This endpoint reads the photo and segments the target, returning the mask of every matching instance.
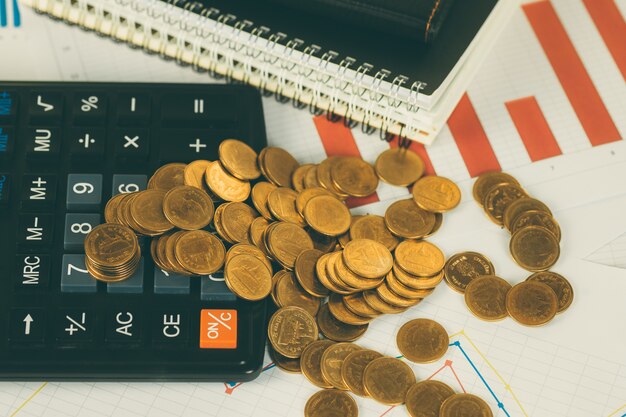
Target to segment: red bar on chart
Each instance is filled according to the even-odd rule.
[[[316,116],[313,120],[325,150],[327,156],[351,156],[362,157],[350,129],[340,122],[331,122],[324,116]],[[350,208],[358,207],[380,201],[376,193],[370,196],[361,198],[349,198],[346,201],[347,206]]]
[[[598,30],[621,73],[626,81],[626,22],[614,0],[583,0],[589,14]]]
[[[424,163],[424,175],[436,175],[436,173],[426,149],[424,145],[418,142],[414,141],[410,141],[409,150],[416,153],[421,158]],[[394,148],[398,148],[398,138],[396,137],[390,142],[390,147]]]
[[[483,173],[491,171],[500,171],[501,167],[498,161],[478,116],[467,93],[464,94],[456,108],[448,120],[448,126],[450,130],[468,170],[471,177],[475,177]]]
[[[595,146],[620,140],[620,135],[597,90],[585,68],[554,8],[548,0],[537,1],[522,6],[525,13],[559,81],[592,145]]]
[[[517,129],[531,159],[534,162],[560,155],[562,152],[551,130],[535,97],[527,97],[507,102],[506,101],[505,105]]]

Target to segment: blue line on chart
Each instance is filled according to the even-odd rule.
[[[20,27],[21,25],[21,16],[18,1],[16,0],[12,0],[13,10],[14,27]]]
[[[511,417],[509,413],[506,409],[504,405],[498,398],[490,386],[484,378],[481,373],[477,368],[466,352],[461,345],[460,341],[457,341],[450,344],[449,346],[454,346],[458,348],[472,367],[496,401],[499,408],[504,412],[507,417]]]
[[[7,18],[6,14],[7,12],[6,0],[0,0],[0,27],[6,27],[7,25]]]

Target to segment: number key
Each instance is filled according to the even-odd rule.
[[[88,272],[85,265],[85,256],[76,254],[72,255],[65,254],[62,259],[61,284],[61,292],[78,293],[95,293],[97,290],[97,282]]]
[[[96,226],[100,224],[101,219],[99,214],[91,213],[68,213],[66,216],[64,238],[64,249],[75,251],[82,251],[84,247],[84,240],[87,234]]]
[[[99,211],[102,200],[102,186],[103,176],[100,174],[69,174],[67,185],[67,197],[66,202],[68,210],[76,210]]]
[[[147,175],[114,175],[112,183],[113,183],[112,196],[119,194],[135,192],[145,190],[147,186]]]

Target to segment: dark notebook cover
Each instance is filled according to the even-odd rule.
[[[427,82],[427,86],[422,90],[423,94],[430,95],[438,88],[451,71],[499,0],[458,0],[451,6],[444,24],[434,43],[426,44],[410,39],[361,28],[351,24],[338,24],[320,15],[298,11],[294,12],[291,8],[277,5],[268,0],[202,0],[203,5],[216,8],[225,14],[235,14],[239,20],[252,20],[256,26],[268,26],[273,33],[283,32],[290,38],[301,38],[306,45],[313,44],[319,45],[323,51],[333,50],[339,53],[339,59],[348,56],[356,59],[357,64],[368,63],[374,66],[374,72],[381,69],[387,69],[392,73],[387,81],[392,81],[397,74],[409,77],[408,88],[415,81]]]

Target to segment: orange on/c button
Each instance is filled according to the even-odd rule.
[[[202,309],[201,311],[200,330],[200,348],[205,349],[236,349],[237,345],[237,310]]]

